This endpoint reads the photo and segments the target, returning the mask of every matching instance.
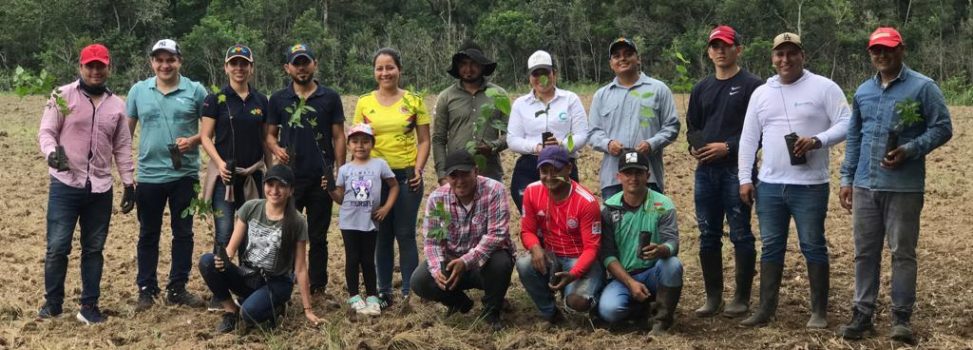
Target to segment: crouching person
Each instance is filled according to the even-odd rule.
[[[650,335],[664,335],[673,324],[676,308],[681,294],[683,274],[683,266],[677,255],[679,242],[676,212],[671,200],[660,193],[650,190],[646,185],[649,174],[649,162],[644,153],[629,151],[621,157],[617,176],[623,191],[606,199],[601,214],[601,219],[604,224],[599,256],[612,278],[602,293],[598,305],[599,316],[611,324],[635,317],[649,317],[648,301],[652,295],[656,300]]]
[[[284,304],[291,298],[295,275],[300,289],[304,313],[307,319],[315,325],[320,321],[312,310],[306,260],[307,220],[296,210],[293,199],[294,173],[285,165],[276,165],[267,172],[263,185],[266,199],[255,199],[247,202],[238,210],[231,239],[223,252],[203,254],[199,262],[199,270],[214,298],[220,301],[224,311],[222,321],[217,327],[218,332],[226,333],[234,330],[241,316],[247,325],[276,326],[283,313]],[[239,252],[240,264],[236,265],[227,260]],[[239,307],[231,298],[231,292],[239,297]]]
[[[447,156],[445,168],[446,184],[436,189],[427,200],[422,228],[426,261],[422,262],[411,277],[411,283],[414,293],[421,298],[438,302],[447,306],[447,316],[457,312],[466,313],[472,309],[473,302],[464,291],[468,289],[484,289],[482,316],[495,332],[503,327],[500,316],[504,298],[509,287],[513,268],[513,246],[508,232],[509,212],[506,192],[502,183],[480,175],[472,156],[464,149],[458,149]]]

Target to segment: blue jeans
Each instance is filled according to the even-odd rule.
[[[699,165],[695,173],[695,185],[694,195],[696,214],[696,218],[700,232],[700,253],[721,252],[724,216],[729,227],[729,236],[737,253],[755,253],[755,239],[750,224],[751,208],[740,200],[739,191],[739,184],[736,166],[715,166]]]
[[[250,286],[244,282],[243,274],[236,265],[226,264],[223,271],[218,271],[214,264],[214,254],[206,253],[200,259],[198,268],[207,286],[211,291],[216,300],[223,301],[231,298],[231,292],[240,297],[240,314],[243,319],[252,324],[258,324],[268,320],[273,320],[277,311],[290,299],[294,283],[293,277],[289,275],[274,276],[261,281],[260,285]]]
[[[824,228],[830,191],[829,184],[807,185],[776,184],[763,182],[758,184],[756,190],[756,207],[762,243],[761,262],[769,262],[783,264],[791,217],[793,217],[797,230],[801,250],[808,264],[828,264],[829,260]]]
[[[153,183],[138,183],[136,190],[137,213],[140,225],[137,247],[137,260],[138,268],[136,282],[141,292],[157,294],[159,290],[158,286],[157,271],[159,256],[159,245],[161,233],[163,212],[168,202],[172,234],[170,271],[167,290],[180,290],[185,288],[192,265],[192,255],[194,246],[192,225],[193,216],[181,217],[182,211],[187,208],[195,195],[193,187],[197,180],[192,177],[184,177],[175,181],[157,184]]]
[[[548,287],[549,277],[546,272],[542,273],[535,270],[531,262],[531,257],[529,253],[517,258],[516,267],[521,281],[525,289],[544,318],[553,317],[556,309],[554,292]],[[598,294],[604,284],[604,267],[596,260],[583,277],[567,285],[563,290],[562,301],[566,301],[568,295],[577,295],[589,301],[595,301]],[[563,271],[569,271],[574,266],[578,258],[558,257]],[[567,304],[563,305],[567,309]]]
[[[601,196],[603,201],[608,199],[618,193],[622,191],[622,187],[619,183],[615,185],[608,186],[601,189]],[[648,188],[656,192],[661,193],[662,192],[656,183],[649,182],[651,183],[647,183]]]
[[[100,294],[100,285],[104,261],[102,252],[107,236],[110,222],[113,193],[111,189],[103,193],[92,193],[90,183],[84,188],[73,188],[51,177],[47,217],[47,246],[44,269],[45,287],[45,299],[50,304],[62,305],[64,297],[64,284],[75,225],[80,222],[80,234],[81,256],[80,263],[82,290],[80,301],[81,305],[97,305]]]
[[[237,179],[234,184],[234,197],[235,201],[231,203],[224,200],[226,190],[226,186],[218,178],[214,187],[212,203],[214,210],[220,211],[222,215],[218,217],[214,216],[215,236],[214,242],[222,244],[225,248],[231,238],[235,219],[235,213],[246,201],[244,194],[244,184],[246,179],[242,177]],[[252,175],[257,185],[257,190],[260,198],[263,198],[262,187],[262,183],[263,173],[258,171]]]
[[[392,290],[392,284],[394,261],[394,243],[398,242],[399,252],[399,260],[402,283],[402,292],[403,296],[410,294],[410,283],[411,277],[419,263],[416,232],[417,218],[423,194],[424,183],[420,182],[418,191],[411,191],[407,179],[414,176],[412,172],[404,169],[393,169],[399,188],[398,198],[388,216],[380,223],[375,257],[378,279],[378,285],[379,293],[390,294]],[[382,186],[382,204],[388,199],[388,186]]]
[[[517,161],[512,175],[510,189],[511,196],[520,213],[522,213],[522,199],[525,188],[531,183],[541,180],[537,166],[538,159],[536,155],[521,155]],[[578,181],[578,171],[575,159],[570,159],[573,166],[569,176],[573,180]]]
[[[613,278],[608,284],[603,291],[599,300],[598,307],[599,316],[604,320],[610,323],[618,322],[627,318],[633,310],[632,304],[639,303],[631,298],[631,293],[627,286],[618,280]],[[632,275],[635,280],[645,285],[652,295],[656,295],[660,286],[671,287],[677,287],[682,286],[683,276],[683,266],[678,257],[672,257],[658,260],[654,266],[650,268]]]

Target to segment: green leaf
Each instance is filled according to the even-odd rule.
[[[497,98],[495,103],[498,110],[506,116],[510,116],[512,105],[511,107],[511,102],[509,97],[505,95],[500,95],[502,96]]]
[[[641,93],[641,98],[646,99],[651,97],[655,95],[654,94],[653,92],[646,92],[642,94]]]
[[[538,78],[540,85],[545,87],[548,86],[549,82],[549,79],[547,75],[543,75],[545,76],[541,76]]]
[[[487,159],[484,155],[480,154],[474,154],[473,157],[478,169],[486,169],[487,163]]]
[[[646,106],[642,106],[640,110],[640,116],[647,118],[652,118],[654,117],[654,113],[652,109],[652,108]]]
[[[574,152],[575,143],[574,142],[573,137],[573,133],[569,132],[566,136],[566,143],[567,149],[569,153]]]
[[[181,212],[180,216],[181,218],[185,218],[191,215],[193,207],[187,207]]]
[[[221,90],[217,85],[214,84],[210,86],[210,89],[213,94],[218,94],[222,91]]]
[[[492,120],[490,126],[497,130],[506,130],[507,126],[502,120],[500,120],[494,119],[495,120]]]
[[[639,92],[635,90],[631,90],[629,94],[632,96],[636,97],[640,97],[640,96]]]

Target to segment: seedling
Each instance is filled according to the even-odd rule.
[[[924,120],[919,111],[919,102],[910,98],[907,98],[895,104],[895,112],[899,115],[899,120],[888,133],[886,148],[886,154],[898,148],[899,144],[898,145],[899,134],[907,128]]]
[[[511,106],[511,102],[509,96],[494,88],[489,88],[485,90],[485,94],[490,98],[490,102],[484,103],[481,107],[481,115],[473,122],[473,139],[467,142],[466,146],[467,150],[473,157],[479,169],[486,169],[487,163],[487,156],[477,153],[477,145],[481,142],[483,138],[482,134],[488,126],[502,133],[506,130],[507,126],[504,121],[505,117],[510,116]]]
[[[289,126],[303,128],[302,117],[305,113],[311,113],[317,111],[313,107],[306,104],[306,98],[299,98],[299,101],[295,102],[290,106],[285,108],[285,112],[289,113],[291,117],[288,123]],[[317,125],[315,120],[309,120],[309,124],[313,127]]]
[[[448,233],[448,228],[451,222],[451,215],[450,211],[446,209],[444,201],[438,201],[435,207],[429,215],[428,220],[435,220],[435,227],[428,232],[427,236],[437,241],[445,241]]]
[[[195,182],[193,186],[195,195],[191,200],[190,205],[183,210],[180,215],[181,218],[185,218],[191,215],[203,218],[205,219],[208,215],[212,215],[217,218],[223,216],[222,210],[218,209],[214,210],[211,201],[204,199],[200,196],[201,186],[199,182]]]
[[[15,73],[13,79],[14,91],[21,99],[28,95],[41,95],[49,92],[54,99],[54,103],[47,102],[46,108],[57,108],[61,115],[65,117],[69,115],[71,111],[67,104],[66,100],[62,97],[62,93],[55,85],[54,76],[50,74],[43,68],[37,76],[35,76],[20,66],[16,66]]]

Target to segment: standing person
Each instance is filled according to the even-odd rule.
[[[827,328],[827,308],[829,288],[829,259],[824,229],[829,191],[829,148],[844,141],[851,112],[843,93],[835,82],[804,69],[804,51],[800,36],[792,33],[782,33],[773,40],[772,63],[778,73],[755,90],[749,102],[740,141],[738,165],[741,200],[749,206],[755,202],[763,247],[760,272],[760,307],[740,324],[747,326],[763,326],[770,322],[776,311],[790,221],[793,216],[801,248],[807,264],[811,315],[807,328]],[[758,175],[759,185],[755,188],[752,174],[756,151],[763,144],[763,161]]]
[[[568,133],[572,136],[573,148],[570,152],[572,167],[570,175],[572,180],[579,181],[576,160],[581,150],[587,142],[588,129],[587,116],[580,99],[575,93],[557,88],[557,69],[551,55],[545,51],[539,49],[528,58],[528,79],[531,86],[531,92],[516,99],[511,108],[511,115],[507,130],[510,149],[521,154],[516,164],[511,182],[511,194],[518,211],[522,211],[522,199],[525,187],[540,179],[537,169],[537,156],[545,146],[559,145],[568,148]]]
[[[632,40],[623,37],[616,40],[609,45],[610,66],[616,77],[612,82],[598,89],[593,97],[589,113],[590,121],[589,142],[595,150],[605,153],[602,160],[599,172],[602,198],[608,198],[621,191],[621,186],[614,174],[624,149],[629,148],[648,155],[651,166],[649,181],[649,187],[658,193],[664,193],[663,148],[677,139],[680,126],[671,90],[664,83],[641,72],[641,65],[637,47]]]
[[[67,115],[63,115],[52,95],[44,109],[38,136],[41,151],[47,158],[50,181],[47,220],[47,248],[44,267],[45,291],[45,302],[37,314],[41,318],[53,318],[63,313],[64,285],[74,228],[80,221],[81,272],[82,288],[80,300],[81,307],[75,318],[86,324],[103,322],[106,318],[99,309],[100,285],[103,266],[102,252],[108,233],[113,195],[111,170],[113,158],[124,187],[120,210],[127,214],[135,205],[134,171],[131,153],[131,134],[128,130],[124,101],[109,90],[106,83],[111,73],[110,51],[101,44],[91,44],[81,50],[78,70],[80,78],[74,82],[57,88],[57,92],[71,108]]]
[[[339,223],[345,248],[345,276],[349,298],[347,302],[355,313],[376,316],[381,314],[380,300],[377,296],[375,269],[375,250],[379,223],[387,217],[397,199],[398,193],[398,182],[387,163],[382,158],[371,158],[370,154],[374,144],[374,133],[368,124],[358,124],[349,129],[347,137],[352,160],[346,163],[339,169],[334,190],[329,192],[334,201],[340,205],[339,216]],[[390,188],[388,200],[380,204],[383,181]],[[359,272],[364,280],[366,299],[359,294]]]
[[[501,312],[504,299],[509,287],[513,268],[513,245],[509,233],[509,211],[506,194],[502,183],[479,175],[473,157],[464,149],[453,150],[446,160],[447,184],[436,189],[427,199],[423,224],[424,248],[426,259],[412,276],[412,284],[415,288],[415,293],[421,298],[439,302],[447,306],[447,316],[457,312],[466,313],[472,309],[473,302],[464,291],[470,289],[484,289],[482,316],[494,331],[502,329]],[[449,220],[445,221],[443,216],[447,213]]]
[[[466,149],[467,141],[477,140],[476,151],[487,158],[486,168],[479,170],[481,175],[486,176],[498,181],[502,181],[504,172],[498,154],[507,148],[506,136],[491,124],[483,125],[474,135],[474,124],[481,115],[481,107],[485,104],[493,104],[492,98],[486,95],[486,89],[494,89],[505,96],[506,90],[486,80],[496,69],[496,62],[484,54],[479,47],[472,43],[466,43],[459,51],[452,56],[451,65],[447,72],[458,81],[439,93],[435,107],[432,137],[432,150],[439,184],[444,185],[448,180],[445,171],[445,158],[455,150]],[[494,120],[498,120],[506,124],[508,116],[498,111],[493,114]]]
[[[192,265],[193,242],[192,215],[184,217],[180,215],[196,194],[193,186],[198,182],[200,137],[198,133],[198,126],[206,91],[202,85],[181,75],[180,70],[183,58],[180,48],[174,40],[162,39],[153,46],[150,55],[150,63],[155,76],[139,82],[132,86],[127,96],[127,110],[130,130],[133,135],[140,122],[141,126],[139,145],[136,202],[140,226],[137,247],[138,271],[136,280],[139,290],[136,312],[151,308],[159,291],[157,273],[163,212],[168,202],[172,234],[171,263],[166,298],[169,303],[197,307],[204,306],[204,301],[185,289]]]
[[[748,311],[755,263],[755,240],[750,224],[751,208],[740,200],[737,161],[737,153],[748,102],[754,90],[762,84],[762,80],[741,67],[737,61],[743,50],[738,33],[730,26],[722,25],[714,28],[710,33],[707,53],[715,68],[715,73],[705,78],[694,86],[691,92],[687,114],[687,138],[690,142],[690,153],[697,161],[694,191],[696,218],[700,232],[700,245],[699,256],[706,293],[706,303],[695,311],[697,316],[708,317],[716,315],[723,306],[723,268],[722,245],[724,215],[729,228],[729,237],[734,246],[736,266],[736,288],[733,301],[724,309],[723,315],[729,317],[743,316]]]
[[[300,290],[304,316],[316,326],[320,321],[313,311],[306,256],[306,243],[308,239],[307,221],[296,208],[293,200],[295,176],[288,166],[278,164],[271,168],[263,182],[266,198],[247,201],[235,214],[234,232],[229,243],[222,252],[204,254],[200,259],[198,267],[204,280],[216,299],[220,301],[223,312],[222,320],[217,327],[217,332],[226,333],[233,331],[241,317],[247,326],[267,326],[274,329],[282,317],[285,304],[291,297],[295,277]],[[228,258],[234,256],[241,252],[238,266]],[[239,305],[233,301],[231,293],[238,295]]]
[[[382,48],[373,55],[374,77],[378,85],[378,89],[360,97],[356,106],[354,117],[355,123],[366,123],[372,127],[375,135],[375,146],[370,156],[385,160],[392,169],[399,184],[396,204],[379,228],[378,244],[376,253],[379,293],[383,309],[393,304],[392,279],[394,260],[394,243],[398,241],[403,303],[407,305],[410,291],[410,278],[418,264],[418,250],[416,240],[416,222],[424,188],[422,177],[430,151],[430,119],[422,97],[399,87],[402,69],[400,53],[392,48]],[[391,195],[383,192],[383,201]]]
[[[524,209],[521,224],[521,240],[527,253],[516,260],[516,267],[522,284],[545,320],[552,325],[558,323],[563,317],[555,302],[555,292],[562,291],[565,306],[575,311],[584,312],[591,310],[604,282],[604,270],[597,261],[597,257],[601,236],[600,210],[597,198],[581,185],[568,177],[573,168],[569,154],[565,148],[557,145],[543,148],[540,153],[537,166],[540,172],[540,181],[530,184],[525,190],[523,200]]]
[[[318,83],[314,76],[317,70],[317,62],[311,50],[304,44],[296,44],[287,50],[284,70],[292,80],[287,87],[274,93],[269,100],[266,124],[266,147],[278,161],[291,166],[295,174],[294,197],[297,211],[306,211],[309,238],[308,269],[311,293],[325,294],[328,282],[328,249],[327,234],[332,214],[332,201],[324,187],[324,179],[334,176],[334,169],[340,168],[345,160],[344,114],[340,96],[333,90]]]
[[[853,211],[853,227],[855,243],[855,290],[852,321],[841,329],[845,339],[860,339],[874,328],[872,321],[878,296],[883,241],[887,239],[892,258],[891,271],[892,326],[890,335],[893,340],[914,344],[915,340],[910,324],[915,299],[917,270],[916,251],[920,225],[919,220],[924,201],[925,156],[948,141],[952,135],[951,119],[942,93],[933,80],[909,68],[903,63],[906,47],[899,32],[893,28],[881,27],[872,32],[867,50],[877,74],[864,81],[856,91],[848,135],[847,149],[841,171],[840,201],[843,207]],[[892,132],[898,132],[898,145],[890,145],[886,142]],[[904,107],[910,103],[919,103],[913,108]]]
[[[656,303],[650,335],[664,335],[673,323],[682,288],[683,266],[678,256],[679,238],[676,210],[670,198],[649,189],[646,185],[649,174],[649,161],[645,154],[628,150],[620,161],[617,175],[624,191],[606,199],[601,214],[604,229],[599,254],[599,263],[604,264],[612,278],[602,293],[598,307],[600,317],[610,323],[616,323],[634,315],[642,317],[650,310],[644,306],[651,296],[655,296]]]

